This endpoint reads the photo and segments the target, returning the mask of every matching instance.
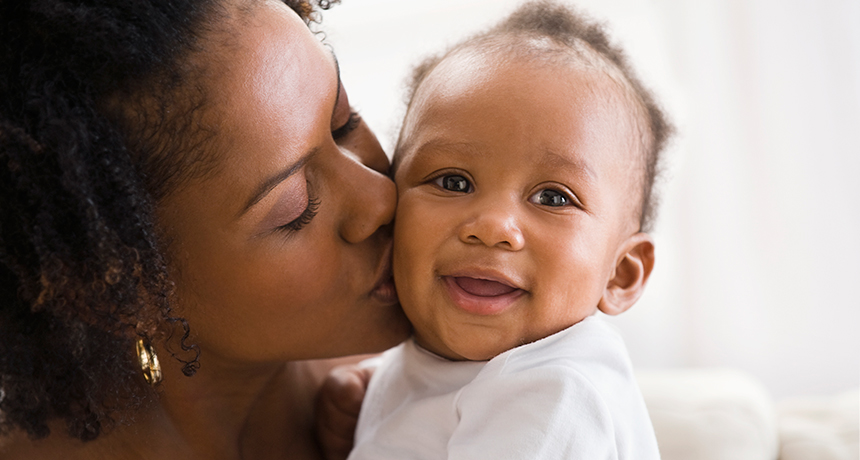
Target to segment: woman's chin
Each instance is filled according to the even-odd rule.
[[[384,314],[377,317],[362,326],[355,324],[341,333],[339,337],[332,336],[328,345],[335,347],[327,357],[334,357],[364,354],[379,353],[395,346],[407,339],[412,334],[412,327],[398,303],[382,308],[386,310]]]
[[[383,351],[397,345],[407,339],[412,334],[412,326],[400,307],[399,303],[396,303],[390,307],[391,310],[388,318],[383,321],[383,327],[375,334],[370,333],[369,344],[370,348],[363,353],[375,353]]]

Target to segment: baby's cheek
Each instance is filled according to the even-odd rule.
[[[606,282],[603,275],[608,270],[597,262],[595,257],[584,257],[579,253],[568,254],[564,262],[556,265],[555,269],[557,273],[565,273],[571,275],[566,278],[557,277],[549,294],[551,305],[557,305],[558,312],[562,312],[561,316],[576,322],[596,311],[597,305],[602,295]]]
[[[421,227],[409,199],[400,201],[397,211],[394,225],[393,270],[398,293],[402,295],[406,293],[407,286],[413,286],[413,279],[412,268],[421,263],[421,253],[419,245],[422,236]]]
[[[406,193],[399,202],[394,227],[394,247],[393,270],[396,287],[405,311],[409,314],[411,310],[419,308],[421,303],[425,303],[432,289],[436,259],[442,239],[440,226],[443,219],[434,213],[432,204]]]
[[[439,216],[419,197],[414,197],[410,194],[404,194],[399,201],[394,224],[394,253],[408,253],[412,256],[419,256],[431,248],[427,247],[432,244],[434,229],[439,223]]]

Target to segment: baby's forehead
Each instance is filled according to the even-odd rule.
[[[629,128],[631,147],[640,153],[647,131],[647,113],[636,91],[619,69],[582,40],[571,45],[559,43],[547,37],[531,36],[506,36],[490,37],[467,43],[451,51],[437,61],[422,79],[414,91],[404,128],[416,114],[411,112],[428,100],[438,100],[439,96],[450,97],[472,92],[495,79],[497,84],[500,77],[507,80],[512,96],[533,94],[535,90],[541,91],[541,85],[547,86],[546,92],[552,92],[556,83],[576,85],[587,85],[590,89],[604,95],[599,106]],[[536,73],[551,75],[552,79],[532,78]],[[422,129],[419,124],[412,129]]]

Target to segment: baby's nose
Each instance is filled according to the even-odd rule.
[[[511,251],[520,251],[524,246],[524,237],[516,211],[509,206],[496,205],[491,208],[481,210],[472,218],[461,227],[459,234],[461,241],[468,244],[481,244],[491,247],[496,247]]]

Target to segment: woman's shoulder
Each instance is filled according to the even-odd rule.
[[[0,460],[10,460],[29,459],[38,460],[50,458],[50,453],[36,444],[25,435],[17,432],[0,436]]]
[[[35,441],[29,438],[25,433],[15,432],[10,434],[0,437],[0,460],[37,460],[57,458],[77,458],[66,454],[68,453],[56,448],[56,443],[50,437],[44,440]]]
[[[0,460],[16,460],[20,458],[29,458],[22,456],[22,448],[24,447],[22,437],[25,439],[27,438],[15,432],[2,435],[0,435]]]
[[[109,448],[102,439],[86,442],[66,436],[61,428],[52,430],[52,434],[45,438],[36,440],[29,437],[26,433],[19,431],[0,437],[0,460],[50,460],[61,459],[66,460],[103,459],[122,460],[129,457],[122,457],[122,449]],[[121,456],[116,456],[118,451]]]

